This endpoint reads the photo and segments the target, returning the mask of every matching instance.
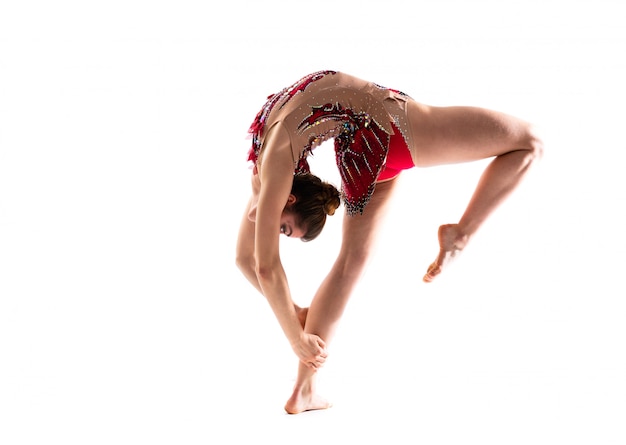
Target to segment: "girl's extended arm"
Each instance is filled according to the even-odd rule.
[[[308,366],[317,367],[324,362],[326,355],[324,342],[317,336],[305,333],[296,314],[285,272],[282,266],[279,253],[280,220],[292,187],[294,167],[290,141],[285,129],[279,124],[271,129],[266,138],[262,161],[259,168],[260,188],[256,212],[254,247],[256,275],[260,289],[268,301],[296,355]]]
[[[256,199],[253,195],[248,203],[241,222],[237,241],[236,252],[236,263],[239,268],[248,281],[262,294],[262,291],[256,275],[256,264],[254,251],[255,241],[255,223],[248,218],[250,209]]]

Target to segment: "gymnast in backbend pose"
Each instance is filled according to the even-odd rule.
[[[294,389],[284,408],[288,413],[327,408],[330,404],[316,393],[316,374],[327,358],[327,348],[354,287],[367,261],[400,171],[416,166],[424,167],[494,158],[486,168],[466,209],[457,223],[440,225],[438,233],[440,250],[422,279],[429,283],[442,272],[448,261],[464,248],[487,218],[518,185],[533,163],[542,155],[542,144],[527,122],[502,113],[476,107],[434,107],[419,103],[404,93],[335,71],[321,71],[308,75],[268,99],[251,126],[252,143],[248,159],[254,163],[252,178],[252,193],[241,224],[237,244],[237,264],[245,276],[266,298],[300,362]],[[332,268],[314,296],[309,308],[301,308],[293,303],[279,253],[279,234],[309,241],[322,231],[327,215],[333,215],[342,199],[347,213],[344,218],[340,252]],[[341,191],[311,174],[307,162],[308,155],[321,143],[334,138],[337,164],[341,179]]]

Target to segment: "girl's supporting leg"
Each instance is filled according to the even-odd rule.
[[[367,264],[374,246],[379,228],[385,215],[388,203],[396,184],[395,179],[387,182],[377,184],[375,192],[362,215],[350,216],[344,214],[342,243],[339,254],[331,270],[319,288],[312,301],[306,319],[305,332],[317,335],[325,341],[327,346],[331,340],[353,290]],[[316,371],[300,363],[297,378],[292,395],[285,405],[285,409],[290,415],[309,410],[329,408],[330,404],[316,393]]]

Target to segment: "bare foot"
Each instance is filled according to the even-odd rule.
[[[294,305],[298,319],[303,329],[304,329],[308,312],[308,308],[302,308],[296,305]]]
[[[333,405],[330,402],[310,390],[306,390],[303,388],[295,388],[293,394],[287,402],[284,408],[288,414],[298,414],[307,411],[327,409]]]
[[[428,283],[433,281],[435,277],[441,273],[443,267],[445,267],[466,245],[469,239],[468,235],[462,233],[458,225],[456,224],[447,224],[439,227],[438,234],[440,249],[437,259],[429,266],[427,271],[423,278],[423,281]]]

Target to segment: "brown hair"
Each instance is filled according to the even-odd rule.
[[[295,214],[299,224],[305,232],[302,241],[310,241],[316,238],[321,232],[325,224],[327,215],[333,215],[340,204],[340,195],[338,190],[331,184],[323,181],[315,175],[308,173],[294,175],[294,178],[291,192],[296,198],[295,202],[288,207],[287,211]]]

